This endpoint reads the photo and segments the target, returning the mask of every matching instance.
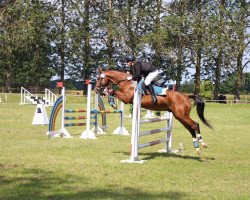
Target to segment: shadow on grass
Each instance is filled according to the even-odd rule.
[[[139,157],[141,157],[141,159],[146,160],[152,160],[158,157],[175,158],[186,159],[193,160],[201,162],[207,161],[206,162],[210,160],[215,160],[215,158],[210,157],[194,156],[183,155],[179,154],[171,153],[164,153],[155,152],[151,153],[139,153]],[[113,152],[116,153],[121,153],[126,155],[129,156],[130,152]]]
[[[202,162],[210,160],[216,160],[213,158],[211,158],[199,156],[191,156],[178,154],[172,153],[160,153],[154,152],[156,153],[140,153],[141,156],[145,156],[144,157],[143,159],[147,160],[151,160],[156,158],[157,157],[164,157],[168,158],[170,157],[175,158],[186,159],[193,160],[197,161]]]
[[[138,190],[132,187],[123,187],[110,183],[106,185],[101,186],[101,189],[94,185],[101,185],[92,183],[96,180],[89,180],[85,177],[78,177],[74,175],[61,172],[56,173],[49,171],[41,169],[25,169],[20,167],[20,166],[14,169],[13,168],[9,168],[1,164],[0,169],[10,170],[7,173],[11,175],[1,175],[0,178],[0,199],[7,200],[26,200],[30,199],[34,200],[39,199],[59,200],[82,199],[86,200],[101,199],[124,200],[137,199],[135,200],[146,199],[173,199],[177,200],[182,199],[188,194],[176,191],[152,192],[147,192]]]

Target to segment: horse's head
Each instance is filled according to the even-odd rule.
[[[95,89],[94,89],[96,93],[103,95],[114,95],[115,91],[115,90],[119,90],[116,88],[119,88],[121,83],[124,82],[128,81],[128,76],[132,76],[125,73],[119,71],[113,70],[102,71],[101,69],[98,69],[98,75],[96,84]]]
[[[111,83],[110,78],[106,75],[104,71],[101,71],[103,70],[99,68],[98,70],[98,74],[96,84],[94,89],[96,93],[100,94],[101,95],[107,95],[108,93],[109,84]]]

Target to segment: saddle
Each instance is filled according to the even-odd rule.
[[[166,92],[168,89],[168,87],[162,87],[155,85],[153,85],[153,86],[156,96],[166,96]],[[144,94],[150,94],[148,90],[146,88],[144,82],[144,80],[141,80],[138,84],[138,89]]]

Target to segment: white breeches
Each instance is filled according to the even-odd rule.
[[[146,86],[150,84],[158,75],[159,74],[159,70],[156,70],[148,74],[148,76],[146,77],[144,82]]]

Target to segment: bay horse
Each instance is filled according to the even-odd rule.
[[[149,110],[160,111],[167,111],[172,112],[174,116],[191,134],[193,140],[193,144],[195,148],[197,153],[200,154],[199,144],[200,142],[203,147],[207,148],[207,144],[202,138],[200,131],[199,124],[190,118],[190,113],[192,106],[190,99],[193,99],[197,108],[197,113],[200,119],[204,124],[210,128],[213,128],[208,121],[204,118],[204,112],[205,104],[201,97],[194,95],[186,95],[182,93],[175,91],[170,90],[166,90],[165,95],[161,96],[157,96],[157,103],[151,103],[151,94],[144,94],[142,98],[141,107]],[[95,87],[95,92],[99,94],[113,95],[118,99],[126,104],[133,104],[134,88],[132,85],[131,75],[126,73],[114,70],[109,70],[103,71],[99,68],[99,73]]]

